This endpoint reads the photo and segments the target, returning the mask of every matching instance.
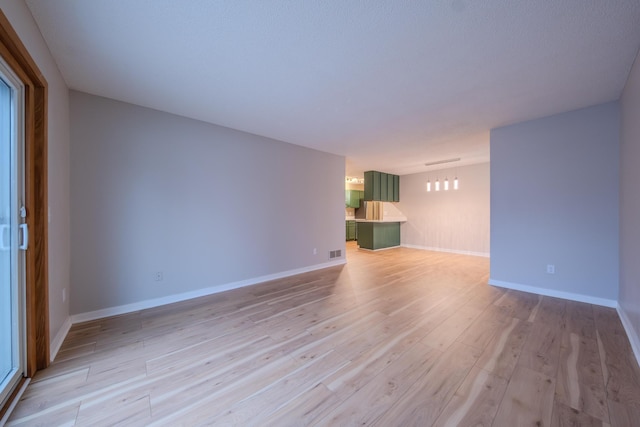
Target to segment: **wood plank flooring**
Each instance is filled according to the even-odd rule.
[[[52,366],[36,375],[11,416],[8,425],[126,426],[225,425],[258,426],[340,426],[363,425],[390,426],[640,426],[640,372],[616,310],[487,286],[489,261],[484,258],[399,248],[380,252],[359,251],[353,242],[346,246],[349,264],[180,303],[73,326]]]

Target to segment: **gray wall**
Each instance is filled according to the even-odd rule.
[[[401,225],[401,241],[403,246],[418,248],[471,254],[485,256],[489,256],[490,240],[489,226],[490,222],[490,163],[480,164],[436,171],[402,176],[400,180],[400,202],[396,205],[407,217],[407,222]],[[427,178],[433,183],[438,176],[441,181],[448,176],[451,185],[456,174],[459,178],[460,188],[455,191],[426,191]]]
[[[69,295],[70,273],[69,171],[69,112],[68,89],[29,10],[24,2],[12,0],[0,0],[0,6],[41,71],[48,83],[48,196],[50,215],[48,235],[48,250],[49,270],[48,274],[49,290],[49,323],[52,353],[56,352],[69,327],[69,298],[63,299],[63,291]]]
[[[619,134],[620,124],[619,104],[615,102],[491,130],[491,262],[490,283],[533,290],[541,293],[612,305],[618,297]],[[556,274],[547,274],[546,267],[549,263],[555,265]]]
[[[71,118],[72,292],[71,311],[74,315],[226,285],[327,263],[329,250],[344,249],[344,158],[242,132],[108,99],[70,91]],[[163,271],[163,281],[154,281],[155,271]]]
[[[621,147],[620,226],[620,285],[619,298],[620,312],[638,360],[640,360],[640,188],[640,54],[632,69],[621,99]]]

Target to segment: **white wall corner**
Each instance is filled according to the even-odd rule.
[[[618,305],[617,301],[609,299],[601,298],[588,295],[567,292],[527,285],[497,280],[490,278],[488,283],[493,286],[526,292],[540,295],[553,297],[580,302],[613,308],[617,308]]]
[[[50,348],[50,361],[53,362],[63,343],[72,325],[72,317],[67,317],[51,343]]]
[[[161,306],[231,290],[292,276],[326,268],[347,264],[345,258],[311,266],[258,277],[241,281],[233,282],[212,287],[204,288],[184,293],[158,298],[146,300],[130,304],[107,308],[89,312],[77,314],[71,316],[71,324],[75,324],[128,313]]]
[[[619,304],[616,308],[622,323],[631,345],[632,349],[637,361],[638,365],[640,365],[640,338],[637,333],[634,329],[631,322],[623,308]]]

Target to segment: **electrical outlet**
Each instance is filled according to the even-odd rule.
[[[313,248],[313,255],[317,255],[317,248]]]
[[[548,274],[555,274],[555,265],[551,264],[548,264],[546,270]]]
[[[155,281],[162,281],[163,279],[163,273],[160,271],[159,271],[155,273],[154,276]]]
[[[66,288],[63,288],[62,291],[62,299],[63,303],[66,302]]]

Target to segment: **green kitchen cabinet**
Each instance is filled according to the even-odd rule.
[[[399,176],[376,171],[368,171],[364,173],[365,186],[364,195],[364,200],[369,201],[399,202]]]
[[[383,201],[387,201],[389,200],[388,189],[388,179],[389,175],[386,173],[381,172],[380,175],[380,200]]]
[[[349,241],[356,240],[356,221],[352,220],[347,220],[346,223],[346,241]]]
[[[364,196],[364,191],[360,190],[345,190],[345,203],[346,207],[351,208],[360,208],[360,201]]]
[[[361,248],[373,250],[395,247],[400,245],[400,222],[357,222],[357,236],[358,246]]]
[[[378,201],[380,200],[380,172],[376,171],[368,171],[364,173],[364,179],[365,183],[364,187],[364,200],[369,201],[373,200]]]
[[[399,186],[400,188],[399,181],[400,177],[397,175],[393,175],[393,202],[398,202],[400,201],[399,194],[400,196]]]

